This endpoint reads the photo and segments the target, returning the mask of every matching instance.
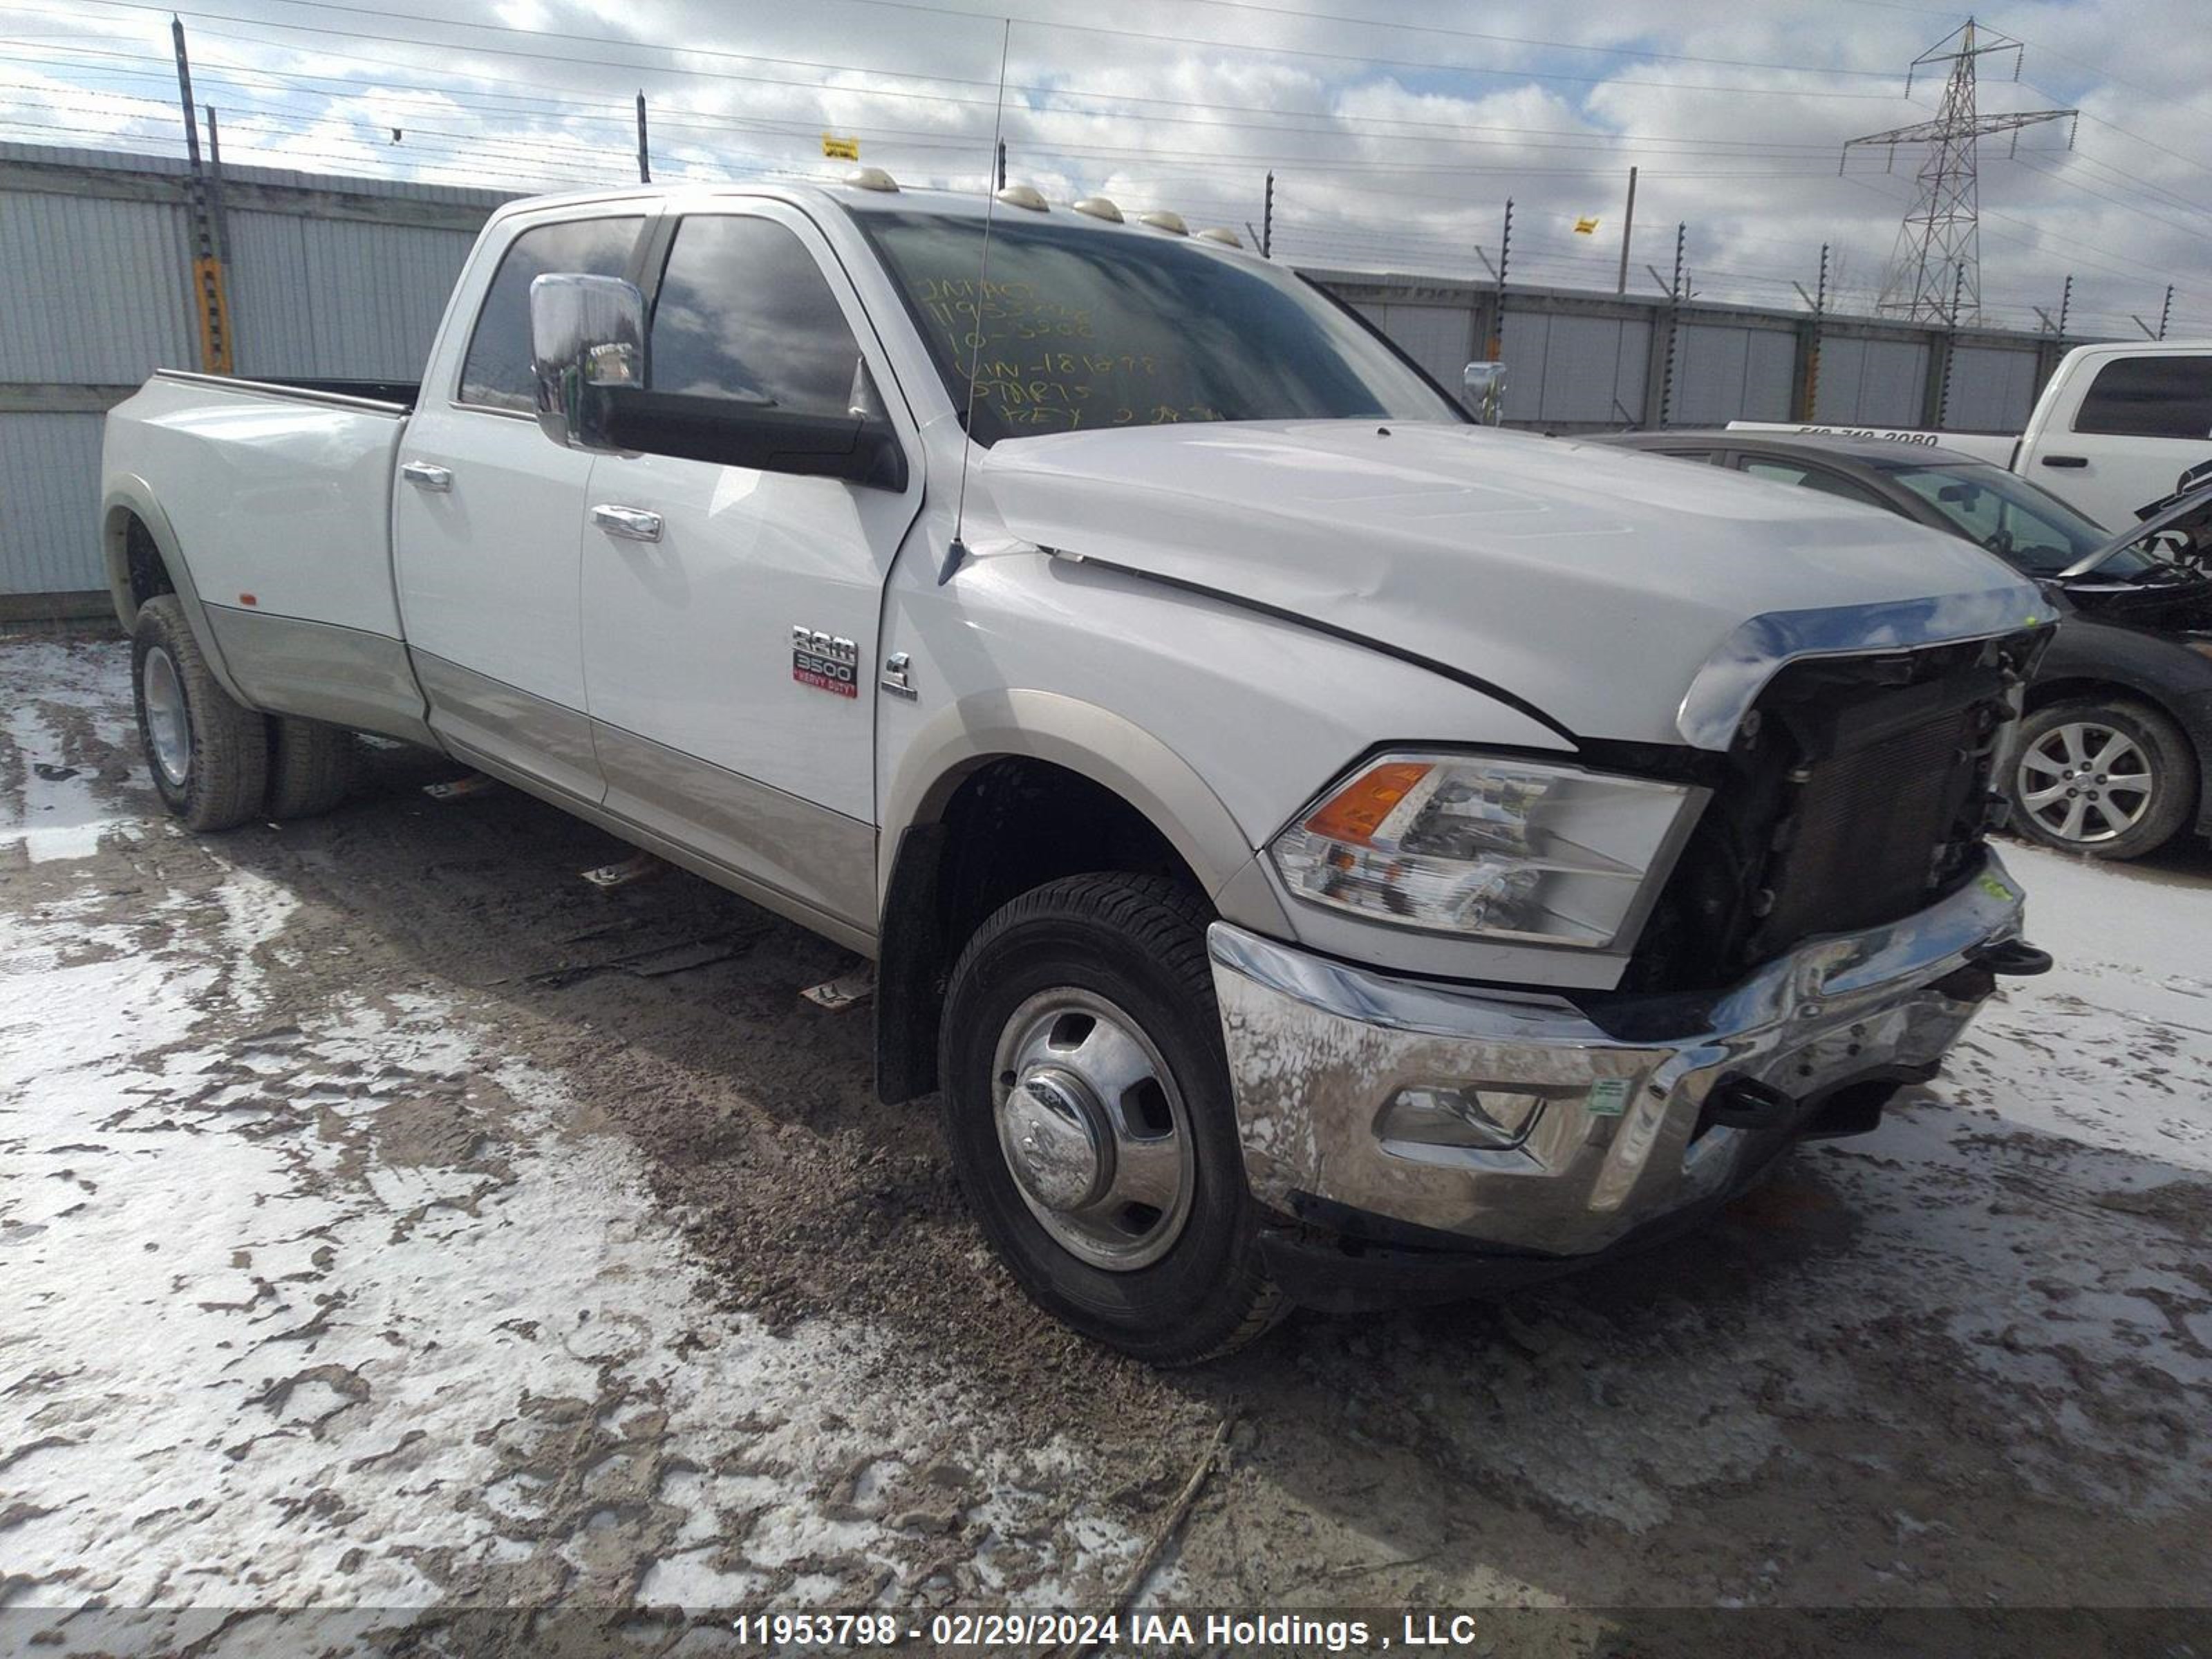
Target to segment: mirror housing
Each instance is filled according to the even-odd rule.
[[[723,397],[613,386],[598,394],[605,399],[607,447],[623,453],[645,453],[788,475],[834,477],[851,483],[901,492],[909,476],[905,449],[888,419],[855,415],[814,415],[742,403]]]
[[[546,274],[533,279],[530,291],[534,407],[539,427],[552,441],[565,447],[597,451],[611,450],[610,391],[619,388],[642,389],[647,383],[647,339],[644,300],[635,285],[618,278],[570,274]]]
[[[551,441],[565,447],[604,453],[657,455],[793,475],[836,477],[858,484],[902,492],[909,477],[905,450],[889,419],[855,409],[843,415],[814,415],[716,396],[650,390],[646,310],[640,289],[621,278],[549,273],[533,280],[530,292],[535,412],[540,428]]]
[[[1481,424],[1499,425],[1502,422],[1504,397],[1506,382],[1506,366],[1500,359],[1468,362],[1463,371],[1464,402],[1469,413]]]

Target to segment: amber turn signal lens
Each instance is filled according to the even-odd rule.
[[[1335,841],[1365,844],[1397,805],[1434,769],[1430,763],[1394,762],[1376,765],[1329,799],[1304,823],[1308,832]]]

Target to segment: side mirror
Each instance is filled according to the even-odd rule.
[[[1468,363],[1463,371],[1464,404],[1480,423],[1497,425],[1502,422],[1504,396],[1506,381],[1506,367],[1501,360],[1489,360]]]
[[[529,289],[536,419],[547,436],[563,447],[607,451],[619,447],[611,439],[611,389],[641,389],[647,383],[647,337],[643,297],[636,286],[617,278],[569,274],[548,274],[535,277]]]

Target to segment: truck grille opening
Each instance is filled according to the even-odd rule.
[[[1644,931],[1620,989],[1637,992],[1698,992],[1723,988],[1814,935],[1873,927],[1908,915],[1960,887],[1981,866],[1984,837],[1999,814],[1994,771],[2023,681],[2049,630],[2035,630],[1996,640],[1881,654],[1808,660],[1784,667],[1761,695]]]

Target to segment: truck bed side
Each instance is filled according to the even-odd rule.
[[[389,526],[392,474],[412,396],[403,385],[373,387],[405,398],[366,398],[330,384],[252,382],[162,370],[107,417],[103,461],[103,493],[112,580],[126,625],[143,596],[123,557],[122,514],[144,522],[197,633],[235,696],[265,712],[304,715],[414,738],[423,735],[422,697],[406,659],[392,577]]]

